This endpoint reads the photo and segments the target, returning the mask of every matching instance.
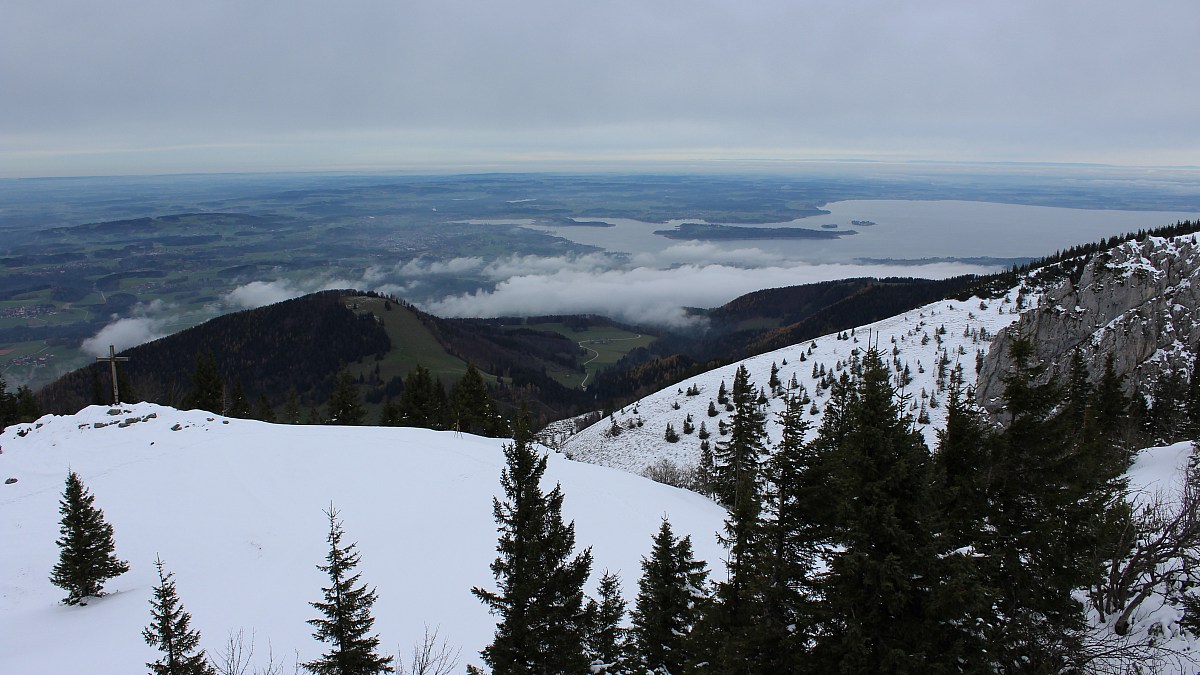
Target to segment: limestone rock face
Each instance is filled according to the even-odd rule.
[[[1004,376],[1012,366],[1008,351],[1014,335],[1032,338],[1037,357],[1046,368],[1042,381],[1055,377],[1065,381],[1074,349],[1080,349],[1094,381],[1102,374],[1107,354],[1113,354],[1116,371],[1125,376],[1127,391],[1148,391],[1161,374],[1171,371],[1189,372],[1195,354],[1200,353],[1200,244],[1197,233],[1170,238],[1150,237],[1141,242],[1129,241],[1111,250],[1093,255],[1086,263],[1077,284],[1066,279],[1043,293],[1037,307],[1024,313],[1008,330],[997,334],[987,354],[977,382],[976,397],[983,406],[994,413],[998,411]]]

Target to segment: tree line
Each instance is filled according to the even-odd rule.
[[[704,563],[693,559],[689,539],[676,539],[665,520],[644,563],[629,628],[621,627],[625,605],[609,573],[602,577],[597,598],[587,600],[582,590],[591,562],[590,548],[574,554],[574,528],[561,522],[562,490],[538,491],[545,463],[517,434],[501,481],[507,498],[493,507],[501,535],[493,568],[497,590],[472,589],[499,618],[495,639],[480,655],[493,673],[564,672],[646,673],[1075,672],[1133,668],[1154,649],[1147,642],[1123,641],[1131,614],[1150,594],[1147,579],[1187,612],[1199,604],[1181,591],[1200,582],[1194,571],[1200,535],[1200,476],[1189,470],[1185,497],[1171,519],[1128,502],[1123,476],[1132,462],[1130,403],[1111,364],[1093,385],[1080,358],[1068,381],[1040,384],[1031,344],[1018,340],[1012,345],[1015,367],[1005,379],[1006,425],[997,426],[973,405],[958,370],[948,399],[948,422],[933,453],[927,448],[877,351],[869,349],[835,381],[825,417],[811,439],[799,397],[791,394],[781,418],[782,438],[768,453],[761,394],[740,367],[728,399],[735,410],[727,434],[701,462],[702,489],[729,509],[719,540],[726,550],[726,579],[708,582]],[[1089,629],[1084,600],[1113,631]],[[1200,417],[1193,406],[1187,424],[1195,435]]]
[[[262,393],[255,402],[249,399],[239,378],[230,387],[222,377],[210,352],[197,355],[192,388],[182,400],[183,407],[207,410],[233,417],[288,424],[315,424],[362,425],[370,422],[380,426],[405,426],[457,431],[494,437],[508,434],[508,420],[502,413],[481,373],[470,362],[463,375],[448,391],[441,380],[419,365],[401,380],[399,397],[386,399],[376,420],[368,420],[368,410],[362,399],[360,382],[346,369],[340,371],[324,406],[303,406],[295,390],[291,390],[282,406],[276,409]]]
[[[2,374],[0,374],[0,431],[13,424],[31,422],[41,416],[41,409],[31,389],[26,385],[19,386],[15,392],[9,392]]]
[[[619,577],[604,571],[592,599],[583,590],[592,572],[591,548],[576,551],[574,524],[563,520],[561,486],[542,490],[547,458],[535,448],[525,415],[516,420],[492,510],[499,529],[493,586],[471,590],[498,619],[494,638],[479,656],[491,673],[644,673],[971,672],[1081,672],[1134,665],[1147,645],[1106,642],[1105,634],[1089,631],[1083,599],[1121,636],[1134,609],[1147,597],[1144,574],[1163,574],[1171,556],[1195,556],[1200,543],[1200,479],[1194,466],[1187,477],[1189,499],[1170,525],[1127,501],[1123,476],[1134,458],[1127,431],[1130,403],[1110,362],[1094,385],[1079,357],[1066,382],[1037,383],[1040,372],[1028,340],[1015,340],[1004,392],[1006,425],[996,427],[971,402],[958,371],[953,377],[947,423],[931,453],[893,386],[881,354],[869,348],[835,380],[824,418],[812,438],[799,397],[791,393],[781,417],[781,440],[768,449],[761,392],[740,366],[727,396],[733,412],[727,435],[703,462],[701,488],[729,510],[719,540],[726,550],[726,578],[710,580],[705,562],[694,558],[690,537],[677,537],[665,517],[645,557],[632,609],[621,596]],[[309,622],[330,650],[302,667],[313,673],[393,673],[393,657],[379,653],[370,610],[376,596],[353,571],[359,557],[331,506],[324,599],[310,604],[322,614]],[[62,499],[61,558],[51,577],[75,603],[100,593],[103,581],[129,568],[113,554],[112,531],[73,472]],[[212,663],[184,650],[172,657],[164,645],[199,645],[160,560],[147,639],[165,652],[164,660],[147,666],[159,673],[209,673]],[[1188,564],[1169,572],[1176,594],[1200,581]],[[1200,624],[1192,612],[1196,601],[1181,595],[1185,626]],[[1200,431],[1198,410],[1189,408],[1188,429]]]

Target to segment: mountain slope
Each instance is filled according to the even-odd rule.
[[[385,650],[406,652],[428,624],[462,652],[462,663],[479,663],[477,651],[490,641],[495,620],[468,591],[473,584],[491,588],[496,536],[491,497],[500,492],[501,440],[416,429],[318,426],[279,426],[139,403],[110,416],[108,407],[89,407],[74,416],[52,417],[8,428],[0,437],[0,477],[18,479],[0,490],[0,673],[138,673],[155,654],[139,633],[148,622],[156,553],[175,574],[181,601],[204,636],[201,646],[216,654],[231,629],[255,633],[261,666],[270,646],[278,660],[311,660],[322,651],[306,622],[327,578],[314,567],[324,561],[328,523],[321,511],[335,504],[345,522],[347,542],[359,542],[363,580],[379,590],[375,624]],[[647,554],[661,517],[668,514],[678,534],[691,533],[698,555],[719,571],[721,551],[714,540],[725,513],[708,499],[617,471],[574,462],[551,453],[545,485],[563,484],[565,518],[576,520],[578,547],[594,546],[593,583],[604,568],[621,572],[626,599],[635,597],[641,556]],[[106,584],[111,594],[80,608],[59,605],[63,593],[47,580],[57,556],[58,504],[68,467],[78,472],[115,530],[117,554],[131,563],[132,570]]]
[[[1010,330],[1002,331],[984,364],[977,393],[979,402],[993,408],[1003,388],[1003,375],[1011,365],[1007,348],[1016,335],[1032,339],[1038,357],[1046,366],[1043,381],[1051,377],[1067,379],[1072,355],[1077,348],[1094,376],[1102,372],[1107,355],[1113,354],[1116,374],[1126,377],[1126,389],[1150,393],[1163,376],[1179,375],[1186,381],[1196,354],[1200,353],[1200,250],[1200,234],[1186,234],[1170,238],[1148,237],[1141,241],[1130,241],[1087,259],[1076,276],[1064,279],[1044,295],[1036,311],[1027,312]]]
[[[944,404],[949,371],[960,365],[967,385],[978,384],[977,399],[985,405],[997,401],[1009,365],[1008,348],[1015,333],[1031,337],[1046,371],[1044,377],[1066,378],[1073,349],[1080,347],[1093,381],[1099,380],[1107,354],[1114,354],[1118,374],[1127,375],[1126,388],[1150,394],[1163,375],[1172,375],[1185,385],[1200,348],[1200,235],[1189,233],[1111,243],[1105,248],[1073,258],[1058,258],[1025,274],[1011,288],[977,297],[936,301],[889,318],[767,352],[743,361],[755,386],[767,388],[773,363],[785,390],[794,376],[798,393],[811,399],[809,419],[816,428],[824,413],[830,375],[836,378],[869,342],[878,345],[915,419],[924,408],[929,421],[920,420],[929,447],[936,447],[936,430],[944,425]],[[713,442],[719,441],[718,423],[731,415],[718,404],[716,417],[707,414],[722,381],[731,386],[738,362],[681,380],[626,406],[574,436],[558,439],[565,451],[579,459],[636,472],[664,459],[681,466],[695,466],[699,460],[699,439],[692,433],[673,443],[664,439],[667,422],[680,431],[688,414],[697,428],[704,420]],[[769,433],[777,439],[775,417],[783,408],[782,390],[768,393]],[[901,384],[906,367],[911,381]],[[611,434],[614,420],[622,433]]]
[[[350,290],[331,290],[214,318],[208,322],[122,352],[131,359],[121,366],[127,398],[179,406],[192,385],[196,355],[211,351],[221,375],[230,388],[241,379],[252,402],[262,393],[274,406],[282,405],[293,388],[304,406],[324,406],[339,371],[346,367],[360,380],[362,395],[374,409],[369,418],[374,422],[384,398],[398,396],[403,386],[399,381],[420,364],[450,387],[462,376],[471,360],[483,371],[522,389],[518,392],[495,392],[510,403],[519,396],[560,416],[574,413],[573,404],[591,399],[555,380],[566,373],[580,381],[586,354],[573,339],[549,331],[509,330],[492,322],[440,319],[391,298]],[[62,414],[71,413],[88,404],[107,399],[108,366],[95,364],[67,374],[37,393],[43,409]]]
[[[718,425],[733,415],[715,401],[722,381],[730,388],[736,368],[744,363],[755,386],[767,389],[772,363],[779,367],[778,378],[786,389],[794,376],[798,392],[811,398],[807,418],[816,427],[823,415],[829,389],[819,383],[838,376],[870,343],[878,345],[886,361],[890,361],[897,384],[907,367],[912,381],[902,388],[914,418],[924,405],[930,421],[922,425],[929,446],[936,444],[935,430],[944,425],[945,390],[949,383],[949,373],[957,364],[962,367],[966,382],[974,382],[978,352],[986,353],[993,335],[1016,320],[1028,298],[1014,289],[1001,297],[938,301],[856,329],[828,334],[810,341],[785,347],[689,378],[628,405],[570,438],[560,439],[565,453],[577,459],[638,473],[664,459],[680,466],[697,466],[700,454],[698,429],[703,420],[712,444],[720,440]],[[783,396],[767,391],[768,431],[772,442],[778,440],[779,426],[775,421],[784,404]],[[698,430],[674,443],[664,439],[667,422],[679,431],[689,414]],[[611,432],[613,421],[623,430],[615,437]],[[719,414],[708,417],[710,400]],[[688,390],[699,390],[699,395],[687,395]]]
[[[752,382],[765,390],[769,443],[778,443],[784,389],[809,398],[806,418],[816,427],[824,416],[829,378],[842,375],[870,344],[877,344],[907,409],[917,421],[929,448],[937,448],[937,430],[944,428],[948,371],[961,365],[965,382],[973,384],[982,365],[999,361],[993,350],[1008,349],[1007,330],[1060,338],[1064,327],[1082,327],[1095,379],[1097,356],[1103,363],[1104,349],[1115,350],[1130,370],[1184,371],[1194,363],[1196,235],[1127,243],[1093,256],[1065,260],[1027,274],[1021,284],[996,297],[944,300],[850,331],[835,333],[744,360]],[[1195,495],[1182,486],[1196,459],[1192,441],[1132,453],[1136,460],[1127,473],[1128,498],[1136,514],[1154,513],[1139,523],[1132,553],[1104,570],[1110,580],[1122,576],[1134,590],[1102,616],[1082,589],[1075,592],[1086,605],[1088,639],[1104,645],[1111,666],[1122,658],[1137,659],[1150,672],[1195,672],[1198,640],[1185,623],[1195,624],[1192,566],[1197,549],[1195,537],[1141,571],[1133,565],[1166,549],[1163,524],[1195,514]],[[704,422],[713,445],[721,441],[720,424],[730,422],[733,413],[716,401],[722,383],[729,389],[739,363],[691,377],[630,404],[573,435],[572,425],[559,425],[548,432],[568,456],[686,484],[701,455],[699,427]],[[1066,363],[1075,342],[1048,340],[1039,355],[1044,364]],[[781,385],[772,392],[767,383],[774,369]],[[665,436],[669,424],[680,436],[673,442]],[[1125,665],[1098,672],[1133,672]],[[689,418],[696,431],[683,433]]]

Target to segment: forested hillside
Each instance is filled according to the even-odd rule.
[[[1018,276],[1019,284],[997,294],[935,302],[880,322],[836,332],[692,377],[615,411],[559,444],[569,456],[625,469],[710,495],[729,509],[724,535],[730,578],[718,584],[693,629],[692,663],[754,664],[750,672],[854,670],[901,672],[1193,672],[1198,611],[1196,561],[1200,560],[1200,489],[1191,442],[1200,435],[1200,383],[1189,278],[1194,276],[1195,234],[1103,246],[1082,259],[1061,258]],[[1127,311],[1124,305],[1082,296],[1085,287],[1166,303],[1168,311]],[[996,418],[974,403],[973,384],[987,363]],[[1142,371],[1165,373],[1180,381],[1171,397],[1137,384]],[[1034,345],[1039,336],[1060,336],[1079,324],[1087,350],[1068,339]],[[1089,315],[1097,305],[1126,320]],[[1171,447],[1140,449],[1183,439]]]

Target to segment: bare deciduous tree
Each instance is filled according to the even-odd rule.
[[[1082,668],[1090,672],[1131,672],[1125,669],[1132,664],[1167,663],[1195,665],[1193,656],[1167,649],[1158,639],[1146,640],[1130,634],[1131,624],[1137,610],[1149,599],[1155,597],[1169,598],[1183,588],[1195,586],[1200,579],[1200,466],[1190,465],[1181,484],[1172,490],[1161,490],[1151,494],[1125,496],[1130,512],[1119,535],[1117,550],[1121,555],[1106,563],[1103,576],[1088,591],[1089,602],[1098,615],[1099,625],[1085,637]]]
[[[268,642],[267,664],[260,666],[254,665],[255,633],[251,633],[248,640],[243,628],[229,633],[226,641],[217,657],[209,656],[210,664],[218,675],[284,675],[285,660],[276,661],[272,645]],[[300,673],[299,656],[297,651],[292,673]]]
[[[662,458],[657,462],[647,467],[641,472],[642,476],[663,484],[690,490],[699,491],[700,483],[697,467],[677,464],[666,458]]]
[[[413,644],[411,657],[406,664],[402,656],[398,656],[396,664],[396,675],[448,675],[458,667],[461,648],[452,649],[440,636],[438,628],[431,629],[426,624],[423,638]],[[398,648],[397,653],[402,653]]]
[[[1088,591],[1091,601],[1103,621],[1114,616],[1113,629],[1120,636],[1128,631],[1130,618],[1138,607],[1155,593],[1166,594],[1181,583],[1195,581],[1200,559],[1200,477],[1195,469],[1189,469],[1181,486],[1174,493],[1160,491],[1132,508],[1133,512],[1121,534],[1121,547],[1117,550],[1128,551],[1124,557],[1110,561],[1101,580]]]
[[[209,654],[209,659],[212,666],[219,675],[244,675],[250,671],[254,649],[254,633],[252,632],[248,643],[243,629],[239,628],[238,630],[229,632],[227,638],[220,651],[216,656]]]

